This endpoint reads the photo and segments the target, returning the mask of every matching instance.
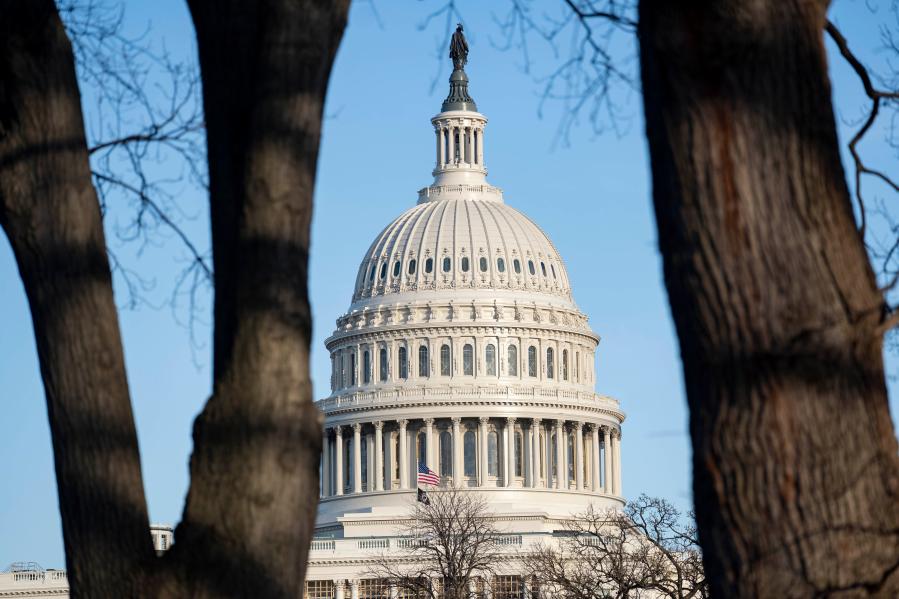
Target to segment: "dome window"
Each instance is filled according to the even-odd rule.
[[[462,257],[461,262],[461,268],[462,272],[468,272],[469,270],[469,261],[468,257]]]
[[[440,449],[439,447],[440,457],[439,463],[440,473],[442,477],[450,477],[453,475],[452,462],[453,452],[452,441],[452,437],[449,431],[444,430],[440,432],[439,439]]]
[[[415,259],[411,259],[409,262],[408,266],[407,271],[409,275],[414,275],[415,273],[417,264]]]
[[[376,265],[372,264],[370,271],[369,278],[369,283],[373,282],[376,270]]]
[[[476,439],[475,432],[471,430],[467,430],[464,434],[463,438],[464,468],[464,475],[467,477],[475,477],[477,472],[476,461]]]
[[[567,382],[569,378],[569,354],[567,349],[564,349],[562,353],[562,379]]]
[[[488,267],[487,257],[480,257],[479,262],[480,271],[482,272],[486,272]]]
[[[542,261],[540,264],[543,277],[545,277],[547,276],[547,272],[544,261],[543,263]]]
[[[550,265],[550,266],[553,278],[555,279],[557,278],[555,269],[553,264]]]
[[[463,348],[463,375],[470,376],[474,375],[473,368],[473,348],[471,344],[465,344]]]
[[[547,379],[554,379],[554,352],[552,348],[548,348],[546,352],[546,371]]]
[[[433,271],[433,258],[427,258],[425,264],[425,273],[430,275]]]
[[[385,263],[384,262],[381,266],[379,278],[383,280],[386,276],[387,268],[387,264]]]
[[[404,380],[408,378],[408,366],[407,351],[405,347],[400,347],[398,351],[398,356],[399,378]]]
[[[497,259],[497,268],[498,272],[502,273],[505,272],[505,264],[504,259],[500,257],[500,258]]]
[[[521,265],[520,261],[517,258],[513,260],[513,267],[516,274],[521,274]]]
[[[442,269],[444,273],[446,273],[450,272],[451,268],[451,258],[447,257],[444,257],[443,260],[442,265]]]
[[[419,363],[418,366],[418,373],[419,377],[429,377],[429,366],[428,347],[424,345],[419,347],[418,358]]]
[[[365,350],[363,354],[363,383],[366,384],[370,383],[371,375],[371,362],[369,350]]]
[[[513,345],[509,345],[507,351],[507,368],[509,376],[518,376],[518,357],[517,346]]]
[[[496,431],[490,431],[488,434],[488,476],[498,476],[498,436]]]
[[[386,348],[381,348],[379,352],[379,373],[381,382],[386,382],[388,377],[388,354]]]
[[[394,264],[393,271],[393,277],[397,277],[400,275],[401,267],[401,262],[397,260]]]
[[[531,377],[537,377],[537,351],[535,346],[530,346],[528,349],[528,375]]]
[[[496,350],[494,344],[488,344],[485,351],[486,357],[486,372],[488,376],[496,376]]]
[[[536,274],[534,262],[531,260],[528,261],[528,266],[529,272],[532,276]]]
[[[440,372],[441,376],[450,376],[451,372],[450,365],[450,347],[447,343],[441,346],[440,355]]]

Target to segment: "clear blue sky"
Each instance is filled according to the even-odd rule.
[[[504,11],[506,0],[486,2],[461,1],[471,48],[469,71],[472,95],[489,120],[485,153],[491,183],[504,189],[506,201],[539,223],[555,243],[567,264],[576,301],[602,339],[597,353],[598,391],[619,398],[627,415],[623,440],[623,483],[626,496],[645,493],[667,497],[685,508],[690,502],[689,439],[678,349],[663,285],[652,213],[640,98],[636,91],[621,96],[627,118],[623,134],[594,137],[585,128],[574,132],[570,146],[554,144],[560,112],[552,107],[538,119],[539,86],[533,77],[551,69],[555,60],[545,47],[533,45],[534,72],[523,73],[520,51],[496,49],[498,34],[491,10]],[[434,143],[429,118],[439,111],[450,69],[442,47],[443,21],[422,32],[419,26],[438,1],[420,2],[377,2],[377,15],[368,3],[355,4],[331,80],[316,194],[311,275],[315,338],[312,354],[316,395],[328,393],[329,361],[322,343],[349,302],[357,266],[373,237],[398,214],[415,203],[417,190],[430,183]],[[49,430],[28,308],[8,243],[0,240],[0,454],[0,570],[14,560],[36,560],[46,567],[64,566]],[[192,352],[187,333],[168,308],[144,305],[120,312],[128,370],[140,441],[145,485],[152,521],[175,523],[179,519],[188,482],[191,423],[210,392],[209,344]],[[182,0],[128,3],[127,23],[136,30],[151,23],[151,35],[178,57],[194,53],[193,31]],[[172,240],[142,249],[111,242],[130,265],[156,282],[150,302],[162,305],[185,256]],[[831,13],[863,56],[879,62],[879,24],[887,17],[886,4],[873,16],[861,1],[842,0]],[[857,118],[864,104],[856,81],[841,63],[832,69],[839,113],[848,119]],[[186,225],[201,247],[209,247],[203,195],[188,187],[178,201],[198,219]],[[887,169],[894,164],[877,131],[865,150]],[[897,359],[888,355],[889,372],[896,372]],[[440,74],[436,89],[430,90],[439,62]],[[891,385],[894,421],[897,393]],[[559,0],[541,2],[553,11]]]

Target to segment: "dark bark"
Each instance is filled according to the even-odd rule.
[[[309,542],[313,533],[318,494],[317,472],[321,441],[320,416],[312,401],[309,368],[311,321],[307,285],[309,230],[324,101],[331,68],[346,22],[348,2],[271,0],[262,2],[193,0],[189,4],[198,37],[208,148],[215,292],[214,325],[214,394],[195,423],[190,492],[171,558],[186,566],[180,581],[192,585],[192,596],[301,597]]]
[[[667,288],[681,346],[693,444],[694,491],[699,532],[713,593],[721,597],[895,596],[899,591],[899,458],[887,404],[881,351],[884,305],[855,224],[839,154],[823,40],[827,2],[789,1],[669,3],[658,0],[641,1],[639,30],[646,124],[652,167],[653,194]]]
[[[20,0],[0,3],[0,222],[11,243],[30,305],[52,436],[59,500],[72,597],[96,596],[136,597],[141,573],[153,556],[137,443],[99,205],[91,182],[79,94],[70,44],[51,0]]]

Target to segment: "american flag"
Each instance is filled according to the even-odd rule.
[[[438,485],[440,478],[438,474],[426,466],[427,465],[419,461],[418,468],[418,484],[434,485]]]

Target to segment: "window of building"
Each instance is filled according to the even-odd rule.
[[[532,276],[536,274],[534,263],[531,259],[528,262],[528,266],[529,272]]]
[[[496,376],[496,352],[494,344],[488,344],[485,349],[486,365],[486,372],[488,376]]]
[[[358,584],[358,595],[359,599],[385,599],[390,597],[389,586],[388,582],[382,579],[361,579]]]
[[[496,431],[490,431],[488,434],[488,476],[498,476],[498,436]]]
[[[479,262],[480,271],[482,272],[486,272],[488,267],[487,257],[480,257]]]
[[[370,383],[371,373],[371,363],[370,354],[368,350],[363,351],[363,383],[366,384]]]
[[[554,352],[552,348],[547,348],[546,355],[546,375],[548,379],[554,378]]]
[[[423,429],[417,436],[417,455],[418,463],[426,464],[426,435]]]
[[[386,263],[382,263],[380,271],[380,279],[384,279],[386,276],[387,269],[387,265]]]
[[[447,273],[450,272],[451,268],[451,258],[447,257],[443,258],[442,268],[443,272]]]
[[[551,446],[550,450],[551,456],[551,470],[550,475],[553,479],[557,476],[558,472],[558,460],[559,460],[557,440],[557,436],[554,432],[551,436]]]
[[[473,348],[471,344],[465,344],[463,347],[463,375],[468,376],[472,376],[474,368],[473,367]]]
[[[399,379],[408,379],[408,364],[407,351],[405,347],[400,347],[398,351],[398,359]]]
[[[464,475],[468,477],[472,477],[476,476],[476,435],[474,431],[469,430],[464,433],[463,440],[463,447]]]
[[[339,359],[340,366],[340,370],[339,383],[340,388],[345,388],[347,383],[346,374],[346,361],[347,359],[345,354],[341,352]]]
[[[569,433],[567,437],[567,479],[570,483],[574,481],[575,475],[575,440],[573,434]]]
[[[562,379],[567,382],[569,378],[568,363],[568,350],[563,348],[562,357]]]
[[[555,279],[557,278],[555,269],[553,264],[550,265],[553,278]]]
[[[495,576],[493,580],[493,585],[492,599],[523,599],[523,587],[520,576],[510,575],[512,576]]]
[[[333,580],[307,580],[304,584],[304,599],[333,599],[335,595],[335,590]]]
[[[343,469],[345,481],[344,482],[344,490],[346,491],[352,489],[353,480],[354,480],[352,452],[352,442],[353,438],[352,436],[348,439],[344,438],[343,447],[343,453],[344,465]]]
[[[363,487],[363,489],[368,490],[368,485],[369,479],[368,474],[368,464],[369,446],[367,434],[362,434],[360,441],[361,467],[360,469],[361,473],[361,480]]]
[[[498,272],[502,273],[505,272],[505,263],[504,259],[501,257],[497,259],[497,268]]]
[[[411,259],[408,264],[407,271],[408,275],[414,275],[416,270],[417,263],[415,259]]]
[[[469,258],[467,257],[462,257],[461,262],[461,268],[462,272],[468,272],[469,270]]]
[[[531,377],[537,377],[537,351],[535,346],[530,346],[528,349],[528,375]]]
[[[523,477],[524,465],[523,436],[521,431],[516,431],[514,435],[514,475],[517,477]]]
[[[376,270],[376,265],[372,264],[369,275],[369,282],[373,282],[375,274]]]
[[[394,264],[393,271],[393,277],[398,277],[400,273],[401,267],[401,262],[397,260]]]
[[[450,376],[451,372],[451,352],[450,347],[447,343],[441,346],[440,355],[440,362],[441,376]]]
[[[540,264],[543,277],[546,277],[547,275],[546,267],[544,262],[541,262]]]
[[[386,348],[382,348],[379,352],[379,373],[381,382],[386,382],[388,375],[388,356]]]
[[[516,274],[521,274],[521,265],[519,259],[518,260],[517,258],[513,260],[513,268]]]
[[[453,476],[452,461],[453,450],[452,445],[452,437],[449,431],[442,431],[439,436],[439,450],[440,454],[439,465],[440,475],[443,477],[449,477]]]
[[[507,368],[509,376],[518,376],[518,364],[517,345],[509,345],[507,349]]]
[[[580,374],[579,370],[580,360],[580,352],[575,352],[574,367],[574,378],[578,383],[580,380]]]
[[[428,350],[427,346],[423,345],[419,347],[418,356],[418,373],[419,377],[425,377],[429,376],[429,361]]]
[[[425,264],[425,273],[429,274],[432,273],[433,269],[433,258],[427,258]]]
[[[355,352],[349,353],[349,364],[350,386],[355,386],[357,381],[356,376],[356,356]]]

